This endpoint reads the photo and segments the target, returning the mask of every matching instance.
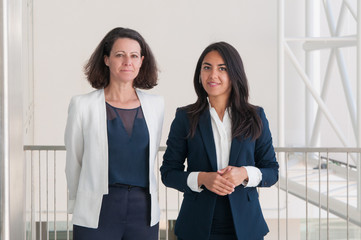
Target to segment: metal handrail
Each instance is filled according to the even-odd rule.
[[[354,223],[361,227],[361,220],[357,220],[359,215],[357,208],[349,204],[349,172],[354,174],[355,171],[349,171],[352,167],[348,161],[349,155],[356,154],[360,157],[361,148],[341,148],[337,147],[327,148],[305,147],[276,147],[275,151],[280,164],[280,179],[276,187],[278,194],[278,206],[273,209],[268,208],[262,210],[274,210],[278,211],[278,233],[280,230],[280,212],[286,211],[286,239],[288,239],[288,229],[289,195],[293,195],[306,202],[306,235],[308,235],[308,204],[312,204],[320,209],[327,211],[327,234],[329,231],[329,213],[332,213],[341,218],[347,220],[347,226],[349,226],[349,222]],[[347,179],[347,203],[342,203],[347,209],[347,213],[340,213],[340,203],[337,199],[333,199],[329,189],[329,167],[331,172],[334,167],[330,163],[335,162],[342,163],[342,168]],[[326,161],[327,165],[327,169],[322,174],[327,174],[327,194],[317,190],[307,184],[312,182],[308,178],[307,167],[308,155],[310,153],[318,153],[318,157],[312,158],[313,163],[317,163],[320,167],[321,162]],[[292,180],[290,173],[290,168],[288,162],[293,153],[296,153],[296,157],[299,156],[298,153],[303,153],[307,157],[299,162],[306,161],[305,177],[301,182]],[[56,155],[56,151],[66,151],[65,146],[61,145],[52,146],[50,145],[25,145],[23,151],[31,151],[31,165],[33,168],[33,162],[40,163],[40,152],[46,151],[46,153],[54,151],[54,165],[57,160]],[[167,203],[171,192],[166,187],[158,184],[158,188],[164,189],[165,199],[165,209],[162,208],[166,218],[166,240],[168,239],[168,219],[171,213],[176,213],[179,208],[181,195],[177,192],[178,203],[178,207],[170,209]],[[347,163],[336,160],[329,157],[329,153],[343,153],[347,154]],[[282,191],[286,192],[285,206],[280,205],[281,200],[279,192]],[[39,152],[39,160],[33,160],[32,151]],[[318,177],[319,186],[321,184],[321,169],[315,169],[319,172]],[[39,174],[39,182],[32,179],[32,186],[38,184],[41,189]],[[69,219],[67,214],[67,235],[69,240]],[[40,206],[36,214],[44,214],[44,210]],[[167,147],[161,146],[158,152],[164,152]],[[54,208],[54,218],[60,212]],[[333,204],[338,204],[336,209],[329,208]],[[327,157],[322,157],[320,153],[327,153]],[[35,221],[35,213],[32,213],[33,221]],[[263,190],[261,187],[258,192],[261,194]],[[56,232],[56,226],[54,221],[54,231]],[[56,197],[54,197],[54,206],[56,203]],[[302,185],[302,181],[306,181],[305,185]],[[41,215],[38,220],[42,221]],[[158,157],[158,167],[159,165],[159,155]],[[35,225],[31,228],[35,230]],[[347,227],[347,232],[349,231],[349,227]],[[56,171],[54,168],[54,176]],[[31,201],[34,201],[33,196]],[[35,211],[35,206],[32,210]],[[49,237],[49,232],[46,236]],[[41,170],[39,165],[39,172]],[[40,201],[41,196],[39,192]],[[357,164],[359,167],[361,164]],[[278,236],[280,240],[280,234]]]
[[[361,148],[345,147],[276,147],[274,148],[276,152],[304,152],[308,153],[317,152],[328,152],[333,153],[342,152],[357,153],[361,153]],[[51,151],[56,150],[66,150],[65,146],[63,145],[24,145],[24,150],[38,150],[43,151],[47,150]],[[158,151],[164,151],[166,150],[166,146],[160,146]]]

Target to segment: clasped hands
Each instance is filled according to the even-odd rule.
[[[217,171],[218,172],[200,172],[198,176],[198,186],[204,185],[207,189],[217,194],[218,195],[223,196],[228,195],[232,193],[236,187],[243,183],[245,180],[248,181],[248,177],[247,170],[243,167],[226,166],[227,167]]]

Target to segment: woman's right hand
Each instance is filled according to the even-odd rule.
[[[229,181],[216,172],[200,172],[198,176],[198,186],[202,186],[203,185],[209,190],[217,194],[217,195],[224,196],[230,194],[234,191],[235,186]]]

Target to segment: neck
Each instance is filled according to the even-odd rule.
[[[216,111],[221,121],[223,121],[224,114],[227,107],[228,101],[228,99],[224,98],[219,98],[209,97],[209,101],[211,105]]]
[[[116,107],[132,107],[137,106],[139,105],[139,101],[136,92],[131,83],[130,84],[124,83],[114,83],[110,82],[110,84],[104,89],[105,99],[108,103]]]

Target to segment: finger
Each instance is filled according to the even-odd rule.
[[[227,190],[222,188],[218,186],[219,187],[214,188],[213,191],[215,193],[218,195],[224,196],[232,193],[234,191],[227,191]]]
[[[226,180],[221,177],[218,177],[220,178],[214,180],[213,183],[205,187],[209,187],[208,189],[216,193],[217,194],[225,195],[233,192],[234,190],[233,185],[231,184]],[[233,186],[228,186],[230,185],[232,185]],[[223,183],[224,182],[226,183]],[[228,182],[228,185],[227,184]]]
[[[228,187],[233,189],[235,187],[231,180],[229,179],[225,179],[227,178],[222,176],[219,180],[220,184],[221,184],[225,187]]]
[[[218,170],[217,172],[222,175],[231,170],[231,167],[227,166],[228,167]]]
[[[221,175],[223,176],[221,177],[227,178],[231,178],[233,174],[233,170],[231,169],[230,169]]]
[[[225,179],[225,183],[221,182],[217,182],[214,187],[219,191],[224,193],[229,194],[233,192],[234,190],[234,185],[230,182],[226,180]]]

